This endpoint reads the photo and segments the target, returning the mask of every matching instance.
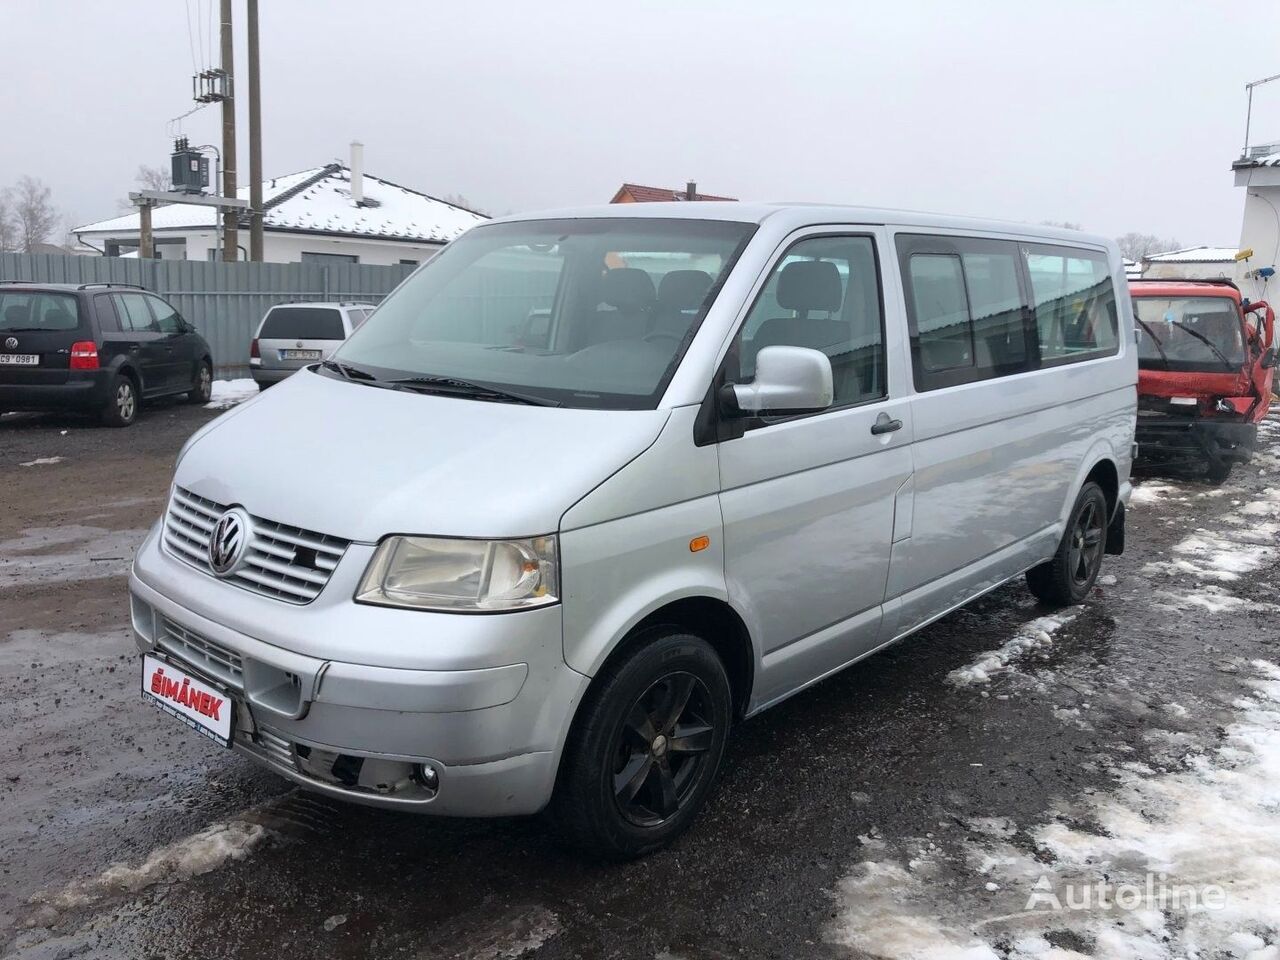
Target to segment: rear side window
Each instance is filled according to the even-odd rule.
[[[94,296],[94,304],[97,321],[101,332],[116,332],[120,330],[112,297],[106,294]]]
[[[1033,369],[1036,364],[1035,347],[1021,277],[1018,245],[1014,242],[974,238],[901,235],[897,241],[907,300],[915,386],[920,391],[1009,375]]]
[[[0,331],[70,331],[80,327],[80,310],[78,298],[72,294],[41,292],[0,291]]]
[[[297,307],[275,307],[267,314],[259,335],[260,339],[282,339],[343,340],[345,336],[340,312],[336,309]]]
[[[147,304],[147,298],[140,294],[116,294],[115,299],[121,330],[136,332],[155,332],[154,320]]]
[[[1119,344],[1116,300],[1106,256],[1099,252],[1068,248],[1034,245],[1025,245],[1023,249],[1032,293],[1040,355],[1044,366],[1072,362],[1117,353]]]

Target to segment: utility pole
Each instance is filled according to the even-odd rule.
[[[249,129],[250,226],[249,260],[262,263],[264,257],[263,242],[262,165],[260,85],[259,65],[258,0],[247,0],[248,85],[249,91],[248,119]]]
[[[150,259],[155,257],[152,223],[152,210],[153,202],[149,200],[139,200],[138,205],[140,220],[139,251],[138,256],[142,259]]]
[[[235,108],[234,87],[234,62],[232,20],[232,0],[221,0],[221,70],[226,83],[225,96],[221,99],[223,135],[223,197],[232,200],[237,197]],[[238,214],[236,209],[229,207],[223,209],[223,261],[235,262],[238,258]]]

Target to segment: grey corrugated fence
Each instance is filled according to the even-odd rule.
[[[0,280],[71,283],[119,282],[137,284],[164,297],[207,338],[213,352],[216,376],[223,378],[247,376],[249,346],[253,331],[268,308],[278,303],[302,301],[353,300],[377,303],[415,269],[411,265],[382,266],[353,264],[323,265],[304,263],[237,263],[48,255],[0,254]]]

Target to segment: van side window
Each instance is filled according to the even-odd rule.
[[[934,237],[902,235],[897,240],[907,302],[915,387],[921,391],[1015,374],[1035,368],[1035,351],[1021,279],[1018,247],[1014,242],[961,237]]]
[[[1117,308],[1106,256],[1099,252],[1041,245],[1023,245],[1023,251],[1031,286],[1040,354],[1043,365],[1073,362],[1116,353],[1119,345]]]
[[[835,406],[845,406],[887,396],[881,291],[874,240],[866,236],[823,236],[800,240],[779,259],[741,329],[737,346],[741,380],[754,377],[756,356],[765,347],[783,345],[800,346],[823,351],[832,361]]]

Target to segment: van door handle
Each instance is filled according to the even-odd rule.
[[[894,432],[900,429],[903,425],[902,420],[890,418],[887,413],[881,413],[871,428],[872,435],[880,435]]]

